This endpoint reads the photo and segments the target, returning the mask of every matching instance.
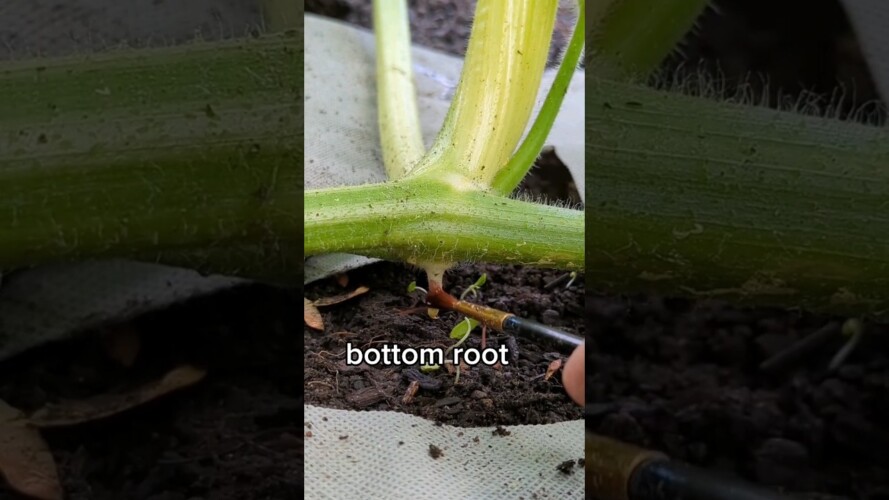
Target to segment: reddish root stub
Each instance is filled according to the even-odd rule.
[[[487,328],[491,328],[499,332],[503,332],[503,322],[510,314],[477,304],[458,299],[443,290],[440,283],[429,283],[429,293],[426,297],[426,304],[432,307],[457,312],[477,321]]]
[[[427,306],[428,305],[435,308],[453,311],[458,301],[456,298],[444,291],[441,283],[433,281],[429,281],[429,290],[426,299]]]
[[[503,331],[503,322],[510,314],[484,306],[460,300],[456,298],[444,291],[440,283],[430,282],[430,287],[429,292],[426,297],[426,304],[431,307],[458,312],[468,317],[478,321],[484,326],[499,331]]]

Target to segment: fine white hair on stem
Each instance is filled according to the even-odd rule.
[[[809,89],[794,93],[788,92],[780,88],[775,88],[768,75],[749,73],[737,79],[729,79],[717,64],[715,71],[704,70],[702,65],[689,69],[685,63],[680,63],[673,71],[658,71],[651,80],[651,85],[660,90],[709,99],[736,105],[764,107],[805,115],[852,122],[882,127],[886,122],[886,105],[880,100],[869,100],[861,101],[854,86],[850,88],[841,82],[828,94]]]
[[[584,208],[583,204],[573,202],[566,200],[557,199],[553,200],[543,196],[534,194],[523,190],[515,193],[511,196],[512,199],[523,202],[540,204],[563,209],[578,210],[583,210]]]

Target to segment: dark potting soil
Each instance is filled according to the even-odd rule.
[[[193,386],[114,417],[74,427],[42,432],[56,460],[67,500],[180,499],[194,498],[243,500],[297,498],[302,490],[302,369],[297,310],[300,300],[298,292],[252,285],[144,316],[130,326],[142,339],[134,367],[126,368],[111,360],[98,334],[38,349],[0,365],[0,399],[26,412],[63,399],[80,399],[102,394],[122,393],[159,378],[170,369],[188,363],[207,370],[205,379]],[[20,499],[0,481],[0,499]]]
[[[422,293],[407,294],[407,286],[412,280],[424,287],[423,272],[399,264],[379,263],[349,274],[348,290],[362,285],[371,288],[368,293],[334,306],[321,308],[326,327],[324,332],[304,328],[306,402],[325,407],[359,410],[388,410],[409,413],[442,423],[466,427],[550,423],[582,418],[582,409],[571,402],[562,385],[560,372],[546,381],[547,368],[554,360],[567,358],[571,350],[525,338],[516,338],[490,331],[486,333],[486,348],[508,347],[507,365],[463,367],[459,376],[443,367],[432,373],[422,373],[417,365],[391,366],[347,363],[347,345],[363,350],[393,343],[402,348],[429,348],[446,349],[455,343],[448,335],[460,319],[455,313],[443,313],[436,319],[430,318],[418,300]],[[467,265],[448,271],[445,280],[446,288],[456,296],[485,272],[488,279],[473,302],[511,312],[583,336],[583,283],[580,277],[567,287],[567,279],[558,285],[546,287],[566,273],[515,266]],[[306,288],[306,297],[312,300],[344,293],[344,288],[331,278]],[[462,347],[481,348],[481,328],[474,331]],[[420,388],[409,402],[404,402],[406,391],[413,380],[420,381]]]
[[[837,332],[798,362],[784,365],[780,371],[761,370],[760,364],[836,319],[796,311],[771,309],[739,309],[727,304],[640,296],[622,298],[594,295],[587,298],[589,339],[587,362],[587,430],[662,451],[675,458],[795,493],[804,498],[841,498],[882,499],[889,495],[889,358],[889,325],[868,325],[860,344],[837,370],[827,370],[831,360],[848,339]]]

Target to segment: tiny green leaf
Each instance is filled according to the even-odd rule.
[[[465,320],[457,324],[452,330],[450,334],[450,339],[462,339],[469,335],[475,327],[479,324],[476,320],[469,318],[465,318]]]
[[[486,281],[486,273],[483,273],[479,279],[474,283],[468,287],[467,287],[465,291],[461,294],[460,299],[461,300],[465,299],[466,296],[470,294],[474,297],[478,296],[477,295],[477,291]]]
[[[421,372],[426,373],[430,373],[436,371],[440,369],[440,365],[424,365],[420,367]]]
[[[416,289],[417,288],[416,281],[412,281],[408,286],[407,288],[407,292],[409,293],[413,293]]]
[[[483,273],[480,277],[473,285],[474,288],[479,288],[485,284],[486,280],[486,273]]]

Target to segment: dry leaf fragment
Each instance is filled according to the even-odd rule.
[[[33,425],[39,428],[50,428],[72,426],[113,416],[144,404],[175,391],[192,385],[203,379],[206,374],[204,370],[186,365],[172,370],[160,380],[145,385],[131,392],[119,394],[102,395],[82,400],[70,400],[48,405],[32,414],[28,420]]]
[[[31,426],[20,411],[0,400],[0,476],[4,477],[11,488],[24,495],[42,500],[61,500],[63,496],[62,489],[52,454],[37,428]]]
[[[323,319],[320,312],[314,304],[309,300],[304,298],[304,320],[305,324],[312,328],[321,331],[325,330],[324,329]]]
[[[546,371],[545,375],[544,380],[547,381],[554,376],[557,371],[561,369],[562,365],[562,358],[557,358],[550,363]]]
[[[335,305],[341,303],[350,299],[368,292],[370,289],[365,286],[361,286],[350,292],[330,297],[321,298],[313,302],[312,304],[317,307],[323,307]]]

